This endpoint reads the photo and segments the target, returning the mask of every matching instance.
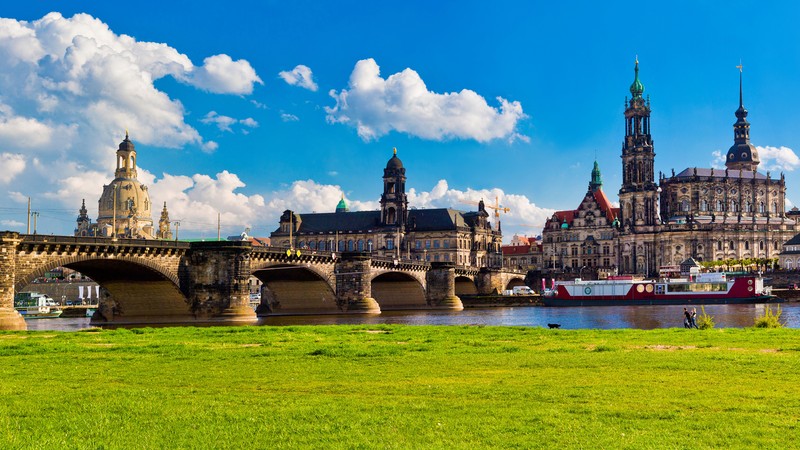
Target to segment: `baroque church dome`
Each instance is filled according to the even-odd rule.
[[[104,185],[102,194],[99,200],[97,224],[102,228],[108,228],[106,235],[113,235],[121,237],[153,239],[154,235],[152,213],[152,205],[147,187],[140,182],[137,178],[135,146],[126,133],[126,137],[119,145],[117,152],[117,167],[114,180],[109,185]]]

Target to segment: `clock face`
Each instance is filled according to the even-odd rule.
[[[688,191],[688,189],[684,187],[684,188],[681,189],[681,193],[686,194]]]

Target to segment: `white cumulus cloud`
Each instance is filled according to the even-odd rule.
[[[760,160],[759,171],[783,171],[790,172],[800,167],[800,158],[791,148],[783,146],[778,147],[766,146],[756,146]],[[720,150],[716,150],[712,152],[711,167],[717,169],[725,169],[726,157],[727,153]]]
[[[370,141],[395,131],[431,140],[468,139],[484,142],[496,139],[528,139],[517,132],[518,122],[526,117],[519,102],[498,97],[499,108],[490,106],[482,96],[469,89],[441,94],[429,91],[418,73],[408,68],[385,79],[380,76],[380,68],[374,59],[365,59],[357,62],[349,80],[348,88],[340,91],[331,90],[330,95],[337,101],[335,106],[325,108],[329,123],[342,123],[354,127],[363,140]]]
[[[795,171],[800,165],[800,159],[792,149],[784,146],[777,147],[765,146],[756,146],[761,162],[761,166],[766,170]]]
[[[20,154],[0,153],[0,184],[8,184],[18,175],[24,171],[26,164],[24,157]]]
[[[215,232],[219,213],[221,226],[240,231],[246,227],[250,227],[261,216],[265,202],[263,196],[257,194],[249,195],[237,191],[246,186],[237,175],[225,170],[213,176],[198,174],[190,176],[163,174],[160,179],[155,179],[150,185],[150,194],[154,205],[160,210],[163,202],[167,203],[170,219],[181,222],[180,230]],[[146,180],[146,176],[139,177]]]
[[[195,128],[187,123],[183,104],[155,86],[157,80],[166,77],[212,92],[241,95],[252,92],[254,84],[261,82],[248,62],[243,60],[235,61],[226,55],[216,55],[206,58],[202,66],[197,66],[184,54],[165,43],[139,41],[133,37],[116,33],[104,22],[87,14],[65,17],[55,12],[33,21],[0,19],[0,117],[0,149],[5,152],[24,154],[29,164],[24,167],[25,175],[16,178],[24,183],[18,189],[34,195],[36,190],[55,193],[65,188],[63,179],[96,172],[105,173],[114,168],[114,150],[128,128],[135,143],[176,149],[190,144],[204,151],[214,151],[219,144],[205,140]],[[5,169],[0,179],[6,180],[17,173]],[[252,127],[255,121],[244,119],[243,126]],[[53,171],[53,165],[69,169]],[[46,161],[47,169],[36,162]]]
[[[241,60],[233,61],[231,57],[223,54],[206,57],[203,65],[184,75],[184,79],[190,84],[213,93],[231,94],[251,94],[255,83],[264,84],[247,60]]]
[[[304,65],[298,65],[290,71],[282,71],[278,74],[284,81],[290,85],[297,86],[313,91],[318,91],[318,85],[313,81],[313,77],[311,69]]]

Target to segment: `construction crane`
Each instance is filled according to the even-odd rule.
[[[499,198],[497,197],[494,199],[496,200],[494,205],[488,205],[484,204],[484,207],[494,210],[494,214],[498,229],[500,228],[500,212],[506,213],[510,213],[510,208],[501,206],[499,203]],[[480,202],[464,201],[462,203],[479,206]],[[483,201],[481,198],[481,203]]]

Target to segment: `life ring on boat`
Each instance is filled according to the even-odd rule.
[[[585,286],[584,292],[585,294],[590,295],[592,291],[591,287],[587,286],[586,288]]]

